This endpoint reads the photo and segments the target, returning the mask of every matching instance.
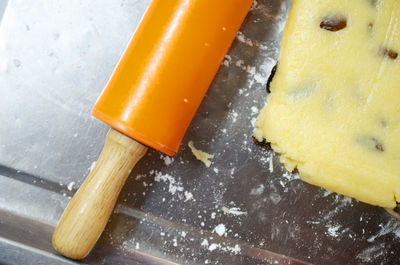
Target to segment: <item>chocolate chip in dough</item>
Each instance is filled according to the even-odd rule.
[[[392,210],[395,212],[399,214],[400,214],[400,205],[397,201],[396,203],[396,207]]]
[[[356,142],[360,144],[366,148],[371,151],[380,152],[384,152],[384,149],[383,144],[381,141],[374,137],[368,136],[359,136],[358,138],[357,136]]]
[[[276,63],[274,67],[272,69],[266,85],[266,89],[268,93],[272,92],[270,90],[270,85],[275,75],[277,68],[278,63]]]
[[[386,129],[389,128],[389,124],[386,119],[382,118],[380,120],[380,124],[382,128]]]
[[[344,16],[335,14],[333,15],[328,15],[323,18],[321,23],[320,24],[320,28],[330,31],[334,31],[333,32],[341,30],[347,27],[347,20]]]
[[[270,143],[268,143],[265,139],[261,142],[260,142],[253,136],[252,138],[254,143],[263,149],[268,150],[266,151],[271,151],[272,149]]]
[[[378,0],[368,0],[368,1],[370,4],[371,5],[375,7],[377,6],[378,2]]]
[[[388,57],[393,60],[397,59],[398,55],[399,54],[395,51],[391,49],[385,48],[381,48],[380,50],[380,54],[385,57]]]

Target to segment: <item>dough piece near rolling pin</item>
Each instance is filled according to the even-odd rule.
[[[53,245],[61,254],[74,259],[82,259],[90,252],[104,229],[113,209],[119,193],[132,168],[144,155],[148,146],[171,156],[176,153],[185,132],[233,40],[254,0],[153,0],[108,84],[92,110],[93,115],[111,126],[104,148],[94,168],[70,202],[63,214],[52,238]]]
[[[331,0],[327,1],[295,0],[286,26],[276,73],[270,85],[270,93],[265,107],[261,112],[256,125],[255,137],[260,141],[265,140],[270,143],[273,149],[281,155],[281,160],[290,171],[297,168],[302,179],[307,182],[357,199],[367,203],[393,209],[400,198],[400,56],[400,1],[394,0],[377,1],[361,0]]]

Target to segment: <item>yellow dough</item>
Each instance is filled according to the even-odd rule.
[[[269,142],[275,151],[281,154],[281,160],[289,171],[297,168],[304,181],[350,196],[367,203],[384,207],[393,208],[400,199],[400,57],[397,52],[400,52],[400,0],[293,0],[293,5],[286,27],[276,74],[271,84],[271,90],[266,107],[262,110],[256,125],[255,137],[260,141],[264,138]]]

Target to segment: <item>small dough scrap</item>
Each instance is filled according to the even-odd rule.
[[[400,1],[396,0],[328,0],[324,1],[304,0],[293,0],[293,5],[285,30],[277,71],[270,87],[271,92],[266,107],[262,110],[257,122],[255,136],[259,140],[266,139],[275,151],[281,154],[281,160],[289,170],[297,169],[304,181],[357,199],[370,204],[393,209],[400,198],[400,56]]]
[[[188,145],[196,159],[204,163],[208,168],[210,167],[212,162],[211,163],[210,159],[214,158],[214,155],[209,154],[203,151],[196,148],[195,147],[193,143],[193,141],[189,141]]]

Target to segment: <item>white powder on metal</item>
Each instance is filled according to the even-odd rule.
[[[385,254],[385,246],[383,243],[379,245],[374,245],[370,247],[367,248],[357,255],[357,259],[361,260],[363,262],[373,262],[373,260]]]
[[[339,235],[339,233],[338,232],[341,227],[340,225],[330,225],[332,226],[327,226],[328,230],[327,229],[327,234],[331,236],[332,237],[338,237]]]
[[[181,184],[181,183],[176,181],[175,178],[168,174],[163,175],[161,172],[157,172],[156,177],[155,175],[154,181],[159,182],[161,181],[170,183],[169,184],[169,192],[174,195],[177,191],[182,191],[184,190],[182,185]]]
[[[214,243],[213,243],[209,246],[208,250],[209,248],[209,251],[213,251],[222,245]]]
[[[194,200],[193,194],[191,192],[185,191],[184,190],[185,201],[184,199],[185,202],[190,200]]]
[[[252,115],[258,115],[259,110],[258,109],[256,106],[253,106],[251,107]]]
[[[164,159],[164,163],[167,167],[168,166],[173,163],[174,159],[168,156],[161,155],[160,157],[163,161]]]
[[[207,246],[209,246],[209,243],[207,239],[203,239],[202,243],[201,241],[201,246],[209,247]]]
[[[177,242],[177,238],[175,236],[172,241],[173,241],[173,246],[176,247],[178,246]]]
[[[393,218],[394,219],[390,219],[386,224],[382,224],[384,223],[379,224],[380,229],[376,235],[374,235],[367,239],[368,242],[374,242],[376,239],[386,235],[392,233],[397,237],[399,237],[400,233],[400,225],[399,221]]]
[[[264,191],[265,188],[263,184],[261,184],[257,187],[252,189],[251,188],[250,195],[254,195],[256,196],[261,195]]]
[[[67,186],[68,190],[71,191],[72,191],[73,188],[75,184],[75,182],[74,181],[70,182]]]
[[[220,237],[221,236],[225,235],[226,231],[226,228],[224,224],[218,224],[214,229],[213,231],[217,233]]]
[[[225,252],[229,252],[235,255],[240,253],[241,251],[241,249],[239,245],[237,244],[234,246],[233,247],[229,246],[224,246],[221,244],[213,243],[209,246],[208,250],[211,251],[213,251],[217,249],[221,250]]]
[[[277,205],[281,200],[281,196],[277,193],[272,192],[272,193],[269,194],[269,197],[271,201],[274,205]]]

